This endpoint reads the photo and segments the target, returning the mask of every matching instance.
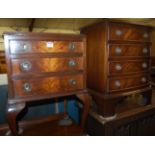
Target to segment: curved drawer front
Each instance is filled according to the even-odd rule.
[[[109,57],[121,57],[119,56],[124,57],[146,57],[150,56],[150,46],[148,45],[138,45],[136,44],[132,45],[134,44],[128,45],[112,44],[110,44],[109,47]]]
[[[140,27],[130,25],[120,24],[115,24],[117,23],[113,24],[111,22],[109,29],[109,40],[120,40],[135,41],[150,41],[150,35],[149,28],[144,27],[138,26]]]
[[[13,54],[21,54],[38,53],[53,53],[70,52],[83,52],[84,48],[83,42],[59,41],[10,41],[10,52]]]
[[[120,91],[124,90],[125,91],[127,89],[133,89],[138,87],[147,85],[149,84],[149,80],[148,75],[143,75],[139,76],[125,77],[121,77],[110,79],[108,81],[108,91],[111,92],[116,91]]]
[[[13,81],[15,96],[16,97],[18,98],[19,97],[34,96],[51,94],[52,93],[65,93],[80,90],[84,88],[84,82],[83,75],[76,75],[74,76],[69,76],[55,77],[39,78],[33,79],[17,80]]]
[[[149,70],[150,68],[149,60],[137,61],[128,61],[128,59],[125,63],[125,61],[113,61],[109,62],[109,75],[120,74],[126,74],[131,73],[144,72]]]
[[[32,73],[51,72],[71,71],[76,70],[83,70],[84,68],[84,63],[83,58],[35,58],[33,59],[12,59],[12,66],[13,74],[20,74],[25,73],[23,74]]]

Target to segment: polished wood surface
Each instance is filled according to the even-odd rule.
[[[13,82],[14,88],[15,97],[20,98],[18,97],[32,96],[36,96],[36,97],[40,95],[44,95],[54,93],[62,93],[75,91],[84,89],[84,82],[83,75],[78,75],[74,76],[70,76],[52,77],[40,78],[26,79],[16,80]],[[30,86],[30,91],[26,92],[24,89],[24,85],[27,84]],[[74,81],[75,81],[75,84],[71,82]]]
[[[31,79],[40,77],[40,76],[45,78],[51,76],[55,77],[60,76],[64,76],[82,73],[84,81],[83,89],[86,89],[86,80],[85,82],[86,74],[86,55],[85,36],[81,35],[66,35],[60,34],[28,33],[5,33],[5,40],[6,58],[8,69],[9,91],[9,98],[14,99],[14,81],[12,80],[18,79],[18,80],[31,77]],[[67,48],[68,50],[70,45],[72,51],[80,50],[76,53],[67,51],[64,53]],[[36,51],[43,51],[43,53],[36,53]],[[24,44],[24,40],[30,44]],[[59,83],[55,79],[56,85]],[[82,52],[79,56],[78,52]],[[24,70],[22,66],[27,68]],[[22,47],[25,51],[21,50]],[[23,54],[18,53],[19,51]],[[60,52],[57,51],[60,49]],[[62,91],[59,92],[62,93]]]
[[[108,121],[101,119],[100,115],[94,111],[92,111],[89,115],[87,123],[87,133],[91,136],[154,136],[155,134],[155,106],[153,105],[150,106],[145,106],[138,108],[131,109],[126,111],[127,112],[118,113],[117,118],[110,121]]]
[[[64,96],[70,96],[72,95],[81,101],[84,107],[84,111],[82,117],[80,126],[81,128],[81,132],[84,131],[85,125],[87,118],[89,110],[90,104],[90,99],[88,93],[86,89],[86,39],[84,35],[69,35],[61,34],[39,33],[4,33],[6,59],[8,72],[9,91],[8,96],[7,113],[6,113],[9,125],[13,134],[18,136],[18,128],[16,119],[19,114],[24,108],[28,101],[36,101],[42,99],[56,98]]]
[[[11,53],[14,54],[18,54],[35,53],[51,53],[72,52],[80,52],[82,53],[84,49],[84,46],[82,42],[62,41],[55,41],[51,40],[45,41],[37,41],[31,40],[33,41],[10,41]]]
[[[109,92],[117,91],[121,91],[122,89],[122,91],[131,89],[135,88],[136,89],[141,86],[148,86],[149,84],[149,79],[147,74],[146,74],[139,76],[124,77],[120,78],[122,77],[115,78],[117,77],[108,80],[108,88]],[[115,84],[118,82],[121,84],[119,85]]]
[[[75,58],[77,57],[57,58],[48,58],[44,57],[46,58],[34,58],[16,59],[12,59],[11,64],[12,62],[12,67],[13,75],[17,75],[23,73],[27,74],[30,73],[55,72],[60,72],[80,70],[84,70],[84,62],[83,57]],[[28,70],[24,70],[22,67],[22,65],[25,63],[30,65],[30,68]]]
[[[121,58],[130,57],[132,58],[137,57],[146,57],[148,56],[149,58],[150,54],[150,45],[148,44],[144,45],[146,44],[142,45],[144,44],[122,44],[124,45],[120,44],[109,44],[109,57],[118,57],[116,58],[121,57]],[[119,52],[116,51],[119,50]]]
[[[148,27],[138,26],[134,26],[126,24],[114,23],[110,23],[109,26],[109,40],[120,40],[137,41],[144,41],[149,42],[150,40],[150,29]]]
[[[106,37],[105,33],[106,29],[106,23],[101,23],[101,26],[100,24],[90,27],[86,28],[82,30],[82,33],[86,34],[87,38],[87,87],[96,91],[103,92],[106,86],[106,82],[105,77],[107,74],[107,64],[108,62],[106,58],[108,53],[106,51]]]
[[[141,26],[132,24],[111,22],[108,19],[103,22],[98,23],[89,26],[82,29],[82,33],[87,35],[87,71],[87,86],[97,106],[97,112],[104,117],[115,115],[115,109],[117,106],[117,101],[125,95],[127,96],[141,91],[141,93],[144,92],[149,91],[151,88],[149,84],[149,75],[151,60],[150,62],[151,48],[151,28],[149,27]],[[146,95],[148,101],[150,101],[149,96]]]
[[[127,74],[131,74],[144,72],[148,72],[150,68],[150,61],[146,59],[142,60],[131,60],[125,61],[127,60],[120,61],[116,60],[118,61],[110,61],[109,64],[109,75],[114,75]]]

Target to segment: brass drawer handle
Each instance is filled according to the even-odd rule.
[[[148,38],[149,36],[149,35],[146,31],[143,35],[144,38]]]
[[[122,50],[120,49],[122,48],[116,47],[115,52],[115,54],[119,55],[120,53],[121,55]]]
[[[144,77],[142,77],[141,80],[142,83],[146,83],[147,81],[148,80]]]
[[[148,49],[147,48],[143,48],[143,52],[142,50],[143,54],[147,54],[148,53]]]
[[[120,30],[116,30],[115,34],[118,36],[120,36],[124,33]]]
[[[20,66],[23,71],[29,71],[31,68],[31,63],[29,61],[25,61],[21,63]]]
[[[70,79],[69,82],[71,85],[76,85],[77,83],[75,79]]]
[[[148,65],[145,61],[143,64],[142,62],[142,68],[144,68],[144,69],[148,67]]]
[[[76,66],[76,62],[74,60],[70,60],[68,63],[69,66],[72,67]]]
[[[116,64],[115,67],[116,70],[118,71],[122,70],[122,66],[120,64]]]
[[[24,91],[26,92],[30,92],[31,91],[31,87],[29,83],[24,83],[23,88]]]
[[[69,43],[69,49],[71,50],[75,50],[76,46],[75,43]]]
[[[121,82],[118,80],[115,81],[115,86],[118,87],[122,86],[121,85]]]

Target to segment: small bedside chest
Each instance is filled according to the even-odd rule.
[[[136,93],[140,93],[144,95],[147,99],[147,104],[151,103],[151,92],[149,72],[150,70],[150,64],[151,42],[151,29],[150,27],[131,24],[114,22],[106,20],[103,22],[85,27],[82,31],[83,34],[87,35],[87,72],[87,85],[93,97],[96,102],[98,109],[98,113],[104,117],[116,116],[115,112],[117,104],[122,98]]]
[[[90,98],[87,92],[86,87],[86,46],[85,48],[86,41],[85,36],[81,35],[50,34],[42,33],[5,33],[4,35],[6,56],[8,75],[9,93],[8,97],[7,110],[7,119],[13,134],[17,135],[16,117],[24,108],[28,101],[40,100],[49,98],[67,96],[71,95],[75,95],[83,102],[84,106],[84,111],[82,117],[81,128],[84,129],[84,126],[88,112],[90,102]]]

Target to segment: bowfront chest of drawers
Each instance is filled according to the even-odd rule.
[[[149,82],[150,61],[151,45],[151,29],[148,27],[130,24],[106,21],[84,28],[81,32],[87,35],[87,61],[88,65],[87,70],[87,85],[93,97],[97,104],[98,113],[105,117],[107,117],[115,115],[115,111],[117,104],[123,97],[137,93],[142,93],[148,99],[146,104],[151,102],[151,90]]]
[[[86,41],[85,36],[81,35],[70,35],[56,34],[34,33],[4,33],[6,57],[8,73],[9,91],[8,101],[7,108],[7,119],[13,134],[17,134],[16,118],[19,113],[25,106],[27,101],[31,101],[72,95],[76,95],[84,104],[84,111],[82,117],[81,127],[84,128],[84,126],[88,112],[90,100],[89,96],[86,90]]]

